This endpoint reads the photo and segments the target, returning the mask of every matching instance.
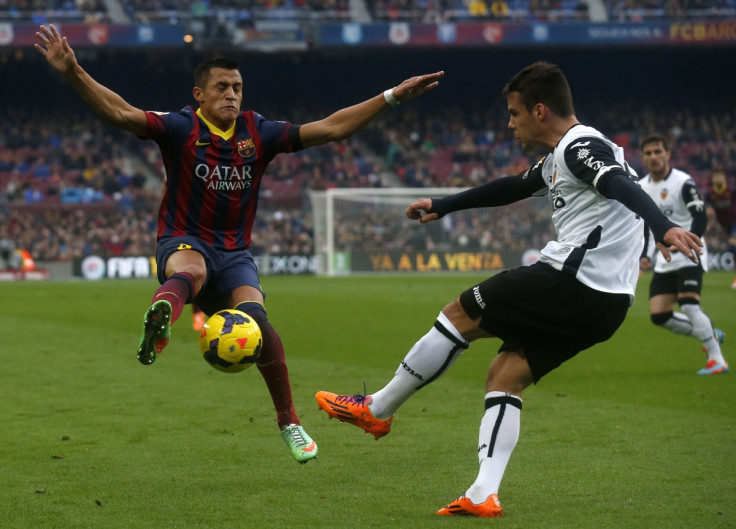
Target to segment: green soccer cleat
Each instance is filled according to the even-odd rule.
[[[301,464],[303,464],[312,459],[317,457],[318,453],[318,449],[317,445],[305,431],[302,426],[295,424],[290,424],[282,428],[281,433],[282,438],[289,448],[294,458]]]
[[[171,304],[165,300],[159,300],[152,304],[145,314],[143,331],[137,351],[137,358],[143,365],[149,365],[153,363],[168,343],[171,333],[170,323],[172,312]]]

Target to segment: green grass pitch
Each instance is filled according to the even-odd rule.
[[[0,525],[3,529],[72,528],[119,529],[174,528],[423,528],[466,527],[541,528],[736,528],[736,372],[711,378],[694,375],[706,363],[698,341],[655,328],[648,319],[646,295],[649,275],[640,280],[638,300],[615,338],[579,355],[525,392],[521,436],[499,492],[507,517],[495,520],[437,517],[434,511],[464,491],[477,472],[476,446],[487,367],[500,343],[496,340],[477,341],[442,379],[422,391],[397,412],[392,433],[379,441],[318,411],[313,394],[320,389],[346,393],[377,390],[389,379],[409,347],[429,329],[441,307],[482,277],[469,275],[343,277],[263,277],[269,315],[285,343],[296,404],[306,429],[319,444],[319,459],[302,466],[294,461],[279,436],[267,390],[256,369],[233,375],[216,372],[201,359],[187,309],[174,327],[170,346],[153,366],[141,366],[135,358],[142,317],[157,284],[148,280],[3,284],[0,314],[5,337],[0,348],[0,405],[3,411],[0,438]],[[727,336],[723,354],[736,366],[736,292],[729,287],[734,273],[707,273],[702,305]]]

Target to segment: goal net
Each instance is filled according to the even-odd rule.
[[[462,271],[466,272],[497,271],[532,263],[538,258],[539,251],[553,235],[548,201],[543,197],[535,197],[502,207],[465,210],[449,214],[441,219],[424,224],[407,219],[405,212],[408,204],[420,198],[436,198],[462,191],[458,188],[361,188],[357,189],[334,189],[310,192],[314,223],[315,251],[318,257],[318,274],[335,275],[370,272],[421,272]]]

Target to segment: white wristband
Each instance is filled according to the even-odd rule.
[[[395,106],[393,105],[399,104],[399,100],[394,96],[393,92],[393,88],[386,90],[383,94],[386,101],[390,106]]]

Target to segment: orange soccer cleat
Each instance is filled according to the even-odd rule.
[[[388,434],[390,432],[393,416],[385,420],[378,419],[373,416],[365,402],[367,396],[359,394],[354,396],[340,395],[324,391],[319,391],[315,396],[319,408],[324,410],[331,418],[335,417],[341,422],[347,422],[355,425],[363,429],[366,433],[370,433],[377,439]]]
[[[485,501],[479,504],[474,504],[464,495],[437,511],[435,514],[449,516],[472,516],[492,518],[501,517],[505,514],[496,494],[491,494]]]

